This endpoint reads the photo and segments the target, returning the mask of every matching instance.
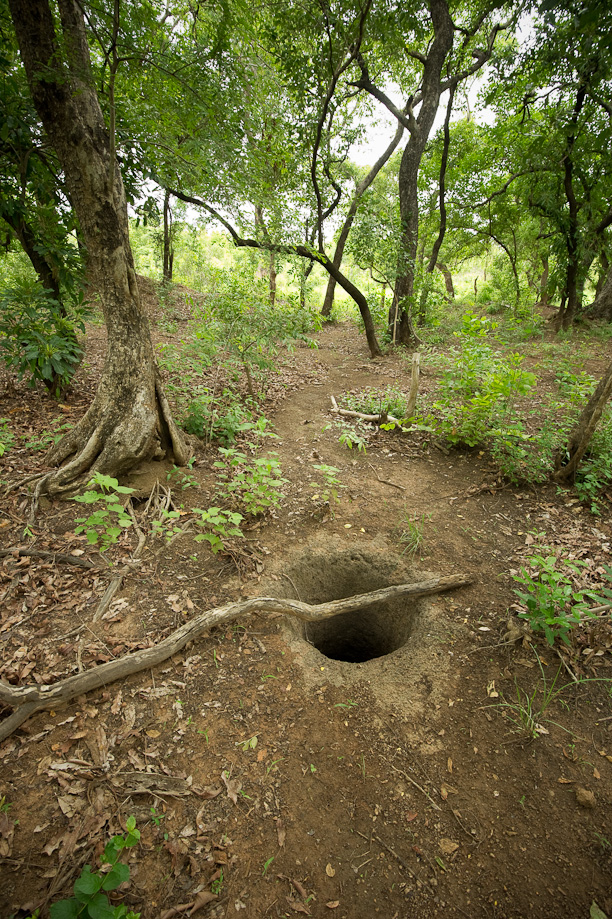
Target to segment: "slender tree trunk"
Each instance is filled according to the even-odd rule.
[[[446,0],[430,0],[430,9],[434,32],[434,38],[424,64],[422,101],[419,113],[413,125],[401,162],[399,176],[399,194],[401,229],[400,249],[398,259],[395,298],[399,306],[399,329],[393,329],[393,338],[406,345],[414,344],[417,339],[411,319],[413,304],[418,235],[418,175],[422,158],[438,109],[441,91],[441,79],[442,69],[453,44],[454,28]],[[390,321],[393,327],[395,317],[390,315]]]
[[[575,135],[572,130],[568,137],[566,151],[563,162],[564,176],[564,187],[568,208],[568,225],[566,233],[566,243],[568,260],[566,275],[566,298],[565,307],[555,318],[553,325],[556,330],[567,329],[571,326],[578,308],[579,252],[578,225],[578,216],[579,208],[574,189],[573,178],[574,169],[573,156],[573,150],[575,142]],[[586,97],[586,83],[583,77],[578,89],[571,120],[572,128],[575,128]]]
[[[168,282],[172,281],[174,255],[172,243],[172,215],[170,205],[170,193],[167,188],[164,192],[163,217],[163,230],[164,234],[163,245],[163,281]]]
[[[456,87],[454,85],[449,91],[449,96],[443,130],[443,143],[439,179],[439,205],[440,221],[438,234],[433,246],[430,258],[427,267],[427,276],[424,281],[419,304],[418,314],[420,323],[424,321],[426,314],[427,300],[432,286],[433,272],[437,265],[439,253],[445,237],[447,222],[447,215],[445,197],[445,182],[450,142],[450,120],[452,112]]]
[[[333,264],[340,269],[345,248],[359,204],[365,192],[370,186],[380,171],[390,158],[400,142],[404,129],[399,123],[396,134],[387,148],[368,173],[356,187],[345,221],[341,229],[333,256]],[[330,275],[321,314],[325,317],[329,317],[332,311],[336,284],[335,279]]]
[[[185,463],[188,454],[171,416],[158,377],[146,313],[141,306],[128,233],[127,205],[119,167],[110,153],[114,146],[106,128],[93,82],[83,14],[75,0],[58,0],[62,37],[58,39],[48,0],[10,0],[11,13],[33,100],[45,130],[57,154],[65,175],[66,185],[87,247],[89,275],[100,294],[108,335],[107,353],[102,377],[92,404],[80,422],[48,453],[50,464],[69,462],[43,479],[38,488],[54,495],[74,489],[75,484],[95,471],[122,474],[142,460],[173,453],[176,462]]]
[[[384,313],[386,294],[387,284],[383,282],[381,289],[380,306],[380,310],[381,314]]]
[[[599,273],[595,291],[595,299],[597,299],[604,287],[610,268],[610,263],[605,250],[602,249],[600,256],[600,271]]]
[[[274,306],[276,297],[276,280],[277,276],[276,267],[276,253],[270,249],[267,264],[262,257],[256,274],[261,278],[267,277],[269,284],[269,298],[271,306]],[[255,225],[257,233],[268,243],[270,240],[261,205],[255,205]]]
[[[277,287],[276,254],[271,251],[269,255],[269,293],[270,305],[274,308],[275,303]]]
[[[31,227],[23,218],[14,213],[3,213],[2,217],[14,232],[18,240],[34,269],[43,288],[50,291],[53,298],[59,305],[62,315],[66,314],[62,303],[59,280],[56,272],[41,251],[40,243]]]

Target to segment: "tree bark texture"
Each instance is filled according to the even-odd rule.
[[[129,240],[126,198],[119,167],[111,155],[112,146],[93,83],[83,15],[75,0],[58,0],[62,36],[58,39],[54,18],[48,0],[10,0],[11,14],[35,107],[64,171],[66,184],[87,248],[89,278],[99,293],[108,334],[108,345],[103,374],[93,402],[83,419],[47,454],[50,465],[70,461],[43,479],[38,489],[53,495],[70,490],[94,471],[121,475],[142,460],[171,453],[178,464],[186,462],[187,452],[179,432],[159,396],[160,389],[147,317],[141,305]]]
[[[399,192],[401,235],[395,290],[395,299],[399,305],[398,326],[393,338],[403,344],[408,345],[414,344],[416,337],[411,321],[412,302],[414,295],[415,271],[418,240],[418,176],[422,158],[438,109],[441,92],[442,70],[453,45],[454,27],[446,0],[430,0],[429,4],[434,33],[434,38],[424,64],[421,105],[418,116],[414,119],[408,142],[402,157],[399,175]],[[391,327],[395,325],[395,315],[389,315]]]

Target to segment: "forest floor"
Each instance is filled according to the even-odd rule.
[[[595,517],[567,490],[510,487],[499,480],[485,453],[441,450],[422,435],[373,434],[365,454],[340,444],[330,399],[369,386],[409,389],[410,361],[397,353],[370,362],[363,336],[351,325],[327,326],[317,337],[319,346],[281,354],[266,414],[279,438],[268,445],[278,453],[286,483],[281,507],[246,531],[246,549],[215,555],[188,531],[169,545],[152,536],[102,620],[91,620],[110,577],[132,555],[138,538],[132,528],[103,558],[73,531],[84,506],[70,502],[45,505],[32,528],[33,541],[23,537],[29,502],[25,488],[10,490],[0,510],[1,677],[13,684],[50,682],[158,641],[200,611],[247,597],[278,595],[316,603],[434,574],[470,576],[472,585],[410,604],[405,601],[309,632],[283,615],[251,616],[216,628],[165,663],[78,698],[62,709],[38,713],[0,745],[0,917],[25,917],[70,892],[85,862],[97,867],[104,844],[134,815],[142,841],[127,854],[132,876],[121,896],[144,919],[188,915],[258,919],[297,914],[345,919],[427,919],[431,917],[588,919],[592,903],[612,917],[612,641],[609,628],[583,637],[581,674],[598,680],[575,686],[556,651],[532,636],[504,641],[515,598],[511,573],[519,570],[537,531],[570,558],[610,564],[610,516]],[[9,485],[42,468],[41,442],[52,425],[78,419],[91,395],[103,358],[104,330],[95,326],[88,337],[88,354],[68,399],[62,405],[5,379],[1,414],[22,437],[0,462],[0,478]],[[163,463],[152,463],[123,482],[135,488],[136,512],[156,481],[172,484],[175,500],[187,508],[211,506],[217,447],[196,444],[195,464],[182,475]],[[317,464],[334,465],[342,486],[337,504],[316,503]],[[535,737],[519,733],[503,715],[518,696],[532,711]],[[14,551],[24,546],[93,562],[92,569]],[[415,552],[405,552],[409,519],[422,539]],[[437,382],[424,361],[421,393]],[[591,371],[610,360],[602,350]]]

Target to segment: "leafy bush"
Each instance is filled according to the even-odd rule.
[[[590,589],[575,589],[574,580],[588,566],[581,560],[561,562],[549,549],[549,555],[536,554],[531,557],[529,567],[521,567],[519,574],[512,575],[514,579],[523,589],[515,589],[515,593],[526,606],[526,610],[519,612],[519,617],[526,619],[534,631],[542,631],[551,647],[557,637],[569,645],[569,633],[585,619],[593,616],[589,606],[606,604],[612,596],[612,589],[602,588],[603,598]],[[606,567],[607,578],[612,581],[612,568]]]
[[[523,437],[521,426],[515,416],[514,401],[517,396],[526,396],[535,385],[535,375],[521,369],[522,357],[516,353],[504,359],[486,342],[487,334],[495,328],[486,318],[481,318],[469,310],[464,314],[462,331],[456,334],[461,346],[452,348],[443,376],[440,398],[434,403],[432,424],[451,444],[473,446],[483,443],[489,436]]]
[[[20,379],[27,375],[31,386],[40,380],[56,397],[67,386],[83,356],[83,351],[78,342],[75,329],[85,332],[84,322],[85,312],[82,300],[74,306],[71,317],[66,316],[48,291],[44,291],[36,280],[22,278],[16,279],[12,287],[7,287],[0,291],[0,345],[6,365],[15,368]]]
[[[193,513],[199,515],[194,522],[204,531],[194,537],[195,542],[208,541],[214,554],[224,549],[229,537],[243,538],[243,534],[239,525],[244,518],[240,513],[228,511],[215,507],[205,509],[194,508]]]
[[[217,398],[211,393],[206,388],[187,404],[185,419],[183,425],[186,431],[196,435],[208,441],[217,440],[226,445],[234,443],[238,434],[251,430],[255,424],[252,414],[230,389],[224,389],[221,397]]]
[[[219,481],[216,491],[217,496],[242,509],[249,515],[257,516],[278,505],[282,497],[281,487],[287,481],[281,477],[280,465],[276,454],[272,453],[251,459],[244,453],[234,448],[219,448],[222,459],[215,462],[213,466],[219,470]]]

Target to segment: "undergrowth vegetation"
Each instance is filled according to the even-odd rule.
[[[498,322],[470,307],[450,314],[443,329],[440,325],[424,326],[421,365],[438,378],[436,388],[419,397],[416,417],[406,418],[406,392],[398,387],[368,388],[360,392],[347,392],[342,399],[342,408],[380,416],[390,414],[399,420],[399,430],[421,431],[453,449],[487,451],[500,474],[512,484],[539,485],[549,480],[557,459],[561,461],[570,431],[598,381],[583,369],[590,352],[587,343],[564,336],[552,342],[542,342],[543,323],[537,315],[502,317]],[[606,408],[576,475],[575,486],[578,496],[596,516],[602,512],[602,495],[612,482],[612,409]],[[367,425],[360,435],[367,440]],[[382,424],[387,430],[398,426]]]

